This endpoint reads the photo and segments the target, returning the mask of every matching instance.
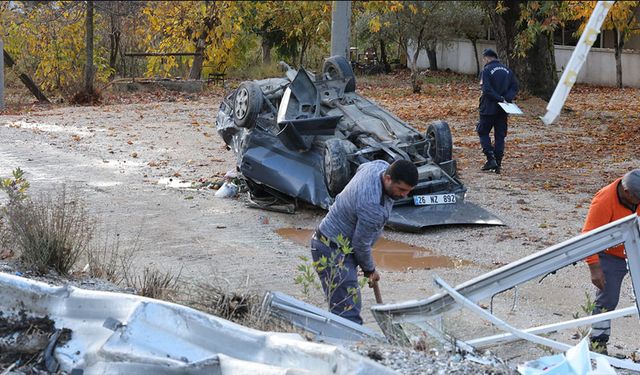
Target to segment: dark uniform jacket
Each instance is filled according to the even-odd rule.
[[[480,99],[479,111],[481,115],[493,115],[505,112],[499,107],[498,102],[506,101],[511,102],[515,97],[518,91],[518,83],[513,73],[498,60],[493,60],[485,65],[481,74],[482,86],[482,95]]]

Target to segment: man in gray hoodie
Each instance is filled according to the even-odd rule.
[[[390,165],[381,159],[360,165],[355,175],[340,194],[336,198],[334,203],[314,234],[311,243],[311,253],[326,296],[329,302],[331,312],[362,325],[361,310],[361,297],[357,279],[357,266],[361,268],[371,287],[381,279],[373,261],[371,248],[380,235],[389,217],[394,200],[406,197],[418,182],[418,170],[412,162],[405,160],[399,160]]]

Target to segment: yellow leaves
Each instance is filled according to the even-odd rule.
[[[404,4],[403,6],[402,2],[397,1],[393,1],[391,5],[389,6],[389,10],[392,12],[397,13],[403,10],[404,8]],[[411,7],[412,6],[415,8],[412,3]]]
[[[602,30],[611,30],[616,28],[621,32],[627,33],[627,35],[640,33],[640,24],[638,17],[634,17],[634,13],[640,5],[640,1],[616,1],[609,11],[602,25]],[[568,16],[570,19],[582,21],[578,31],[580,33],[583,31],[596,5],[597,1],[577,1],[575,2],[570,2],[571,10]]]
[[[369,22],[369,28],[371,32],[376,33],[380,31],[382,24],[381,26],[380,17],[378,16],[374,16]]]

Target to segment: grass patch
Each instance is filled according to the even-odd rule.
[[[87,250],[94,233],[94,222],[88,215],[82,200],[76,197],[70,197],[64,186],[57,192],[42,195],[34,199],[13,200],[6,208],[6,217],[12,243],[20,253],[21,260],[31,267],[43,273],[49,269],[53,269],[62,275],[67,275],[77,261]]]

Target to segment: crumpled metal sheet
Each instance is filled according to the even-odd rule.
[[[359,324],[355,323],[330,312],[296,299],[290,296],[280,292],[269,291],[265,295],[263,302],[263,310],[274,318],[288,322],[299,328],[304,330],[314,335],[314,341],[321,341],[335,343],[361,341],[366,341],[370,342],[374,341],[387,342],[386,338],[380,334]]]
[[[459,202],[455,204],[449,204],[425,206],[416,206],[411,204],[399,206],[394,206],[387,224],[390,228],[401,231],[417,232],[430,226],[447,225],[459,225],[463,224],[476,225],[504,225],[501,219],[482,208],[470,202]]]
[[[59,328],[65,327],[72,330],[72,340],[54,350],[54,354],[63,372],[81,368],[85,375],[96,374],[231,374],[254,373],[281,374],[289,373],[312,374],[392,374],[392,371],[370,360],[340,347],[304,341],[299,335],[257,331],[184,306],[157,300],[126,294],[86,290],[69,286],[59,287],[0,272],[0,303],[4,315],[17,314],[21,311],[34,315],[49,316]]]

